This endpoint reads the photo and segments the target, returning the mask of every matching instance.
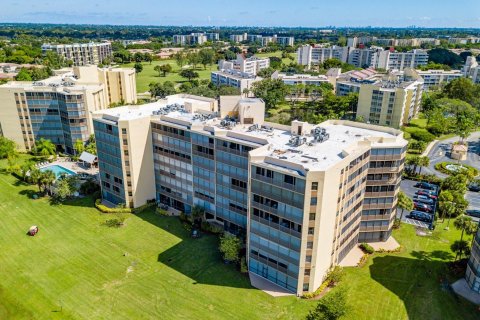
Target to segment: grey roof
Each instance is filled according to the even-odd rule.
[[[95,162],[97,158],[97,156],[93,154],[89,153],[85,151],[84,150],[80,156],[79,160],[86,162],[91,164]]]

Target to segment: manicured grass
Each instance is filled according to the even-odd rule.
[[[410,121],[410,125],[413,126],[419,127],[420,128],[424,128],[424,130],[427,126],[427,119],[419,118],[415,119],[413,119]]]
[[[394,231],[394,236],[404,248],[402,252],[397,254],[377,253],[370,257],[365,265],[360,268],[346,268],[346,276],[340,285],[348,289],[348,302],[351,307],[351,312],[347,319],[388,319],[479,319],[480,311],[472,304],[454,295],[445,285],[443,279],[448,279],[446,263],[453,260],[454,256],[450,250],[450,243],[460,238],[459,230],[454,229],[451,221],[449,231],[444,230],[446,223],[438,223],[435,231],[430,236],[417,236],[413,225],[402,224],[400,229]],[[457,279],[449,279],[452,282]]]
[[[109,228],[103,223],[112,216],[101,214],[95,209],[91,197],[61,205],[51,206],[47,199],[31,200],[28,195],[37,188],[19,182],[12,176],[0,172],[0,244],[0,319],[269,319],[302,319],[317,302],[303,300],[293,297],[273,298],[266,294],[250,287],[248,279],[240,274],[234,266],[223,264],[217,250],[217,237],[205,235],[199,239],[192,239],[177,218],[159,216],[151,211],[129,216],[123,228]],[[417,237],[412,226],[404,226],[393,234],[406,250],[399,254],[376,254],[361,268],[346,268],[346,279],[340,284],[349,288],[348,302],[352,307],[348,319],[478,319],[478,313],[472,305],[456,301],[452,294],[443,289],[439,279],[444,273],[446,260],[451,260],[450,242],[459,238],[459,231],[452,229],[446,233],[440,223],[432,237]],[[29,237],[24,233],[34,224],[39,226],[40,232],[36,237]],[[0,161],[0,167],[5,166],[5,161]]]
[[[137,90],[138,93],[143,93],[149,90],[149,84],[152,82],[160,82],[171,81],[175,83],[180,83],[186,81],[186,79],[180,76],[178,73],[181,69],[176,63],[174,59],[166,59],[164,60],[154,61],[153,60],[151,64],[146,62],[142,63],[143,67],[142,72],[136,74],[136,78]],[[195,71],[199,73],[199,77],[198,80],[206,79],[210,79],[210,75],[211,71],[218,70],[218,66],[215,64],[204,69],[202,65],[198,65]],[[162,65],[165,64],[169,64],[173,67],[173,72],[169,73],[164,77],[158,75],[160,74],[153,69],[157,65]],[[122,67],[126,67],[133,68],[135,63],[123,64]]]
[[[256,56],[261,57],[276,57],[281,58],[282,54],[282,51],[274,51],[276,52],[263,53],[259,53],[255,54]],[[296,62],[297,53],[291,53],[289,54],[295,59],[291,60],[288,58],[282,58],[282,63],[288,65],[292,62]]]

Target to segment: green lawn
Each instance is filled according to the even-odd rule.
[[[101,214],[92,207],[92,199],[88,198],[63,205],[51,206],[47,199],[31,200],[27,195],[36,188],[18,182],[13,176],[0,173],[0,267],[0,319],[270,319],[302,319],[316,303],[291,297],[275,298],[250,287],[248,279],[237,272],[234,266],[223,264],[217,251],[217,238],[211,235],[192,240],[177,218],[163,217],[150,212],[130,216],[122,228],[109,228],[103,224],[109,216]],[[443,290],[439,278],[445,270],[444,259],[451,259],[449,248],[450,241],[459,237],[457,230],[439,231],[429,237],[417,237],[411,226],[403,226],[400,231],[395,231],[395,236],[406,248],[402,254],[376,254],[363,268],[346,268],[346,278],[341,285],[349,288],[349,303],[352,307],[349,319],[478,319],[478,313],[474,307],[461,301],[457,302],[451,293]],[[41,231],[34,237],[25,236],[27,229],[36,223]],[[0,168],[6,162],[0,161]]]
[[[137,93],[143,93],[149,90],[148,85],[152,82],[161,82],[170,81],[180,83],[187,80],[181,76],[177,73],[181,70],[173,59],[166,59],[164,60],[156,61],[152,61],[151,64],[147,62],[142,63],[143,67],[143,71],[136,75]],[[218,70],[218,66],[215,64],[210,67],[209,65],[205,70],[200,64],[195,71],[199,73],[199,80],[206,79],[210,79],[210,75],[211,71]],[[154,67],[157,65],[162,65],[164,64],[169,64],[173,67],[173,72],[166,75],[166,77],[160,76],[158,72],[154,71]],[[133,68],[135,63],[131,63],[122,65],[120,66],[125,67]]]

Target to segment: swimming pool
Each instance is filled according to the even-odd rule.
[[[54,173],[57,178],[64,174],[68,176],[69,175],[74,175],[77,173],[64,167],[59,165],[50,165],[40,169],[40,171],[44,172],[45,171],[49,171],[47,170],[54,172]]]

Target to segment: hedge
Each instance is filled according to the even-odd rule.
[[[150,202],[136,208],[110,208],[106,206],[101,203],[101,199],[96,199],[95,202],[95,207],[100,211],[103,213],[139,213],[151,207],[155,206],[155,202]]]
[[[447,169],[446,166],[451,164],[454,165],[458,165],[457,163],[451,162],[442,162],[435,164],[435,166],[434,166],[436,170],[448,175],[456,174],[453,172]],[[478,170],[475,168],[468,165],[462,164],[461,165],[467,169],[468,175],[472,175],[470,176],[475,177],[478,175]]]
[[[366,243],[363,243],[359,245],[360,249],[366,253],[369,254],[373,254],[375,251],[373,247]]]

